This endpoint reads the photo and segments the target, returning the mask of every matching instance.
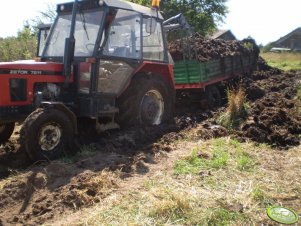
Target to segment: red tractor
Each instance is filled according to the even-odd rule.
[[[167,46],[163,30],[163,18],[157,10],[131,3],[117,0],[92,0],[76,1],[57,5],[57,17],[49,32],[44,48],[40,49],[40,58],[39,62],[23,61],[7,63],[0,63],[0,143],[4,143],[10,138],[16,122],[23,122],[20,134],[20,142],[24,147],[31,160],[52,159],[60,156],[63,152],[72,150],[71,145],[78,131],[78,123],[88,119],[93,121],[98,130],[117,128],[121,125],[132,125],[137,124],[156,125],[171,118],[173,111],[175,93],[172,66],[169,62]]]

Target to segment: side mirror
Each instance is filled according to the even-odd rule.
[[[146,33],[153,34],[155,32],[157,24],[157,20],[154,18],[148,18],[146,21],[145,30],[146,28]]]

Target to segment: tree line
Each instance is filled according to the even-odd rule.
[[[13,37],[1,38],[0,39],[0,62],[6,62],[11,61],[22,60],[33,59],[36,54],[37,44],[37,42],[36,33],[32,31],[29,27],[25,26],[22,30],[18,32],[16,37],[12,36]]]

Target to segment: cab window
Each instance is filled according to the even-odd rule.
[[[141,44],[140,40],[141,34],[141,18],[140,14],[131,11],[123,10],[118,10],[118,11],[111,25],[108,38],[103,49],[103,54],[105,55],[119,57],[123,57],[137,59],[141,58]]]
[[[164,59],[164,45],[162,29],[161,23],[157,22],[154,32],[149,33],[146,28],[147,24],[147,19],[143,19],[143,58],[147,60],[152,60],[163,61]]]
[[[46,43],[46,39],[47,39],[50,28],[50,27],[48,28],[44,28],[39,30],[39,34],[38,38],[39,36],[38,45],[38,57],[42,56],[43,51]]]

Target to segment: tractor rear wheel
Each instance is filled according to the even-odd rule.
[[[45,160],[51,160],[57,158],[67,151],[68,145],[70,148],[73,138],[74,132],[71,120],[69,118],[65,113],[59,110],[50,108],[48,109],[39,108],[30,114],[25,121],[22,128],[20,133],[21,145],[23,145],[28,155],[32,161]]]
[[[166,81],[158,76],[150,77],[150,78],[142,75],[133,79],[131,85],[125,92],[118,100],[117,102],[120,112],[116,120],[122,125],[158,125],[171,119],[173,115],[174,101],[174,91]]]
[[[8,141],[12,134],[14,130],[15,124],[16,123],[12,122],[10,123],[6,123],[0,124],[0,144],[2,144]]]

